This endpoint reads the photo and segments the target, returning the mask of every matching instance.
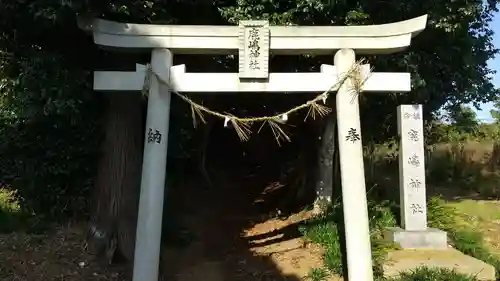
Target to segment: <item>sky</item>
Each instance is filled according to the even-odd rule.
[[[497,71],[497,73],[493,75],[493,85],[500,89],[500,55],[497,55],[497,57],[488,61],[488,66],[493,70]],[[491,26],[495,33],[493,37],[493,43],[496,48],[500,48],[500,12],[497,12],[494,17],[493,22],[492,20]],[[492,103],[482,104],[481,109],[477,111],[478,119],[484,122],[491,122],[492,118],[489,112],[492,106]]]

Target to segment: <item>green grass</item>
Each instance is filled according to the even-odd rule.
[[[323,268],[313,268],[307,277],[308,280],[313,281],[322,281],[327,279],[329,275],[327,269]]]
[[[434,269],[423,267],[414,270],[410,272],[406,272],[400,275],[399,277],[391,279],[391,281],[452,281],[474,281],[477,279],[473,276],[467,276],[456,272],[451,270],[443,269]]]
[[[497,239],[500,234],[500,202],[496,201],[474,200],[467,199],[447,204],[452,206],[457,210],[463,221],[463,224],[480,231],[484,236],[484,240],[488,247],[495,255],[500,256],[500,241]]]
[[[458,250],[466,254],[476,258],[494,266],[498,276],[498,272],[500,272],[500,261],[497,256],[493,254],[486,244],[483,236],[479,230],[469,223],[464,221],[463,217],[458,209],[452,205],[446,203],[445,201],[438,197],[433,197],[428,203],[428,217],[430,226],[444,230],[448,232],[448,237],[452,245]],[[480,208],[478,208],[480,213]]]
[[[492,265],[496,268],[497,272],[500,271],[500,262],[496,256],[492,254],[484,242],[484,238],[468,224],[464,223],[459,211],[455,207],[448,204],[437,196],[428,201],[428,213],[429,225],[447,231],[449,236],[450,243],[458,250]],[[337,204],[332,207],[321,217],[313,219],[304,224],[300,229],[305,238],[324,247],[325,251],[324,258],[325,270],[315,269],[310,275],[310,279],[315,281],[324,280],[330,274],[342,275],[343,270],[341,244],[342,234],[339,230],[342,222],[341,206]],[[395,214],[391,211],[391,203],[386,201],[379,203],[369,202],[369,208],[372,251],[372,255],[374,266],[374,273],[377,280],[383,280],[381,266],[388,252],[396,246],[383,241],[382,232],[386,227],[396,226]],[[440,269],[420,268],[414,271],[406,273],[390,281],[425,281],[429,280],[458,281],[475,280],[474,277],[463,275],[452,271]]]
[[[324,261],[326,269],[333,274],[342,275],[343,267],[342,261],[341,238],[341,234],[339,230],[339,222],[342,222],[341,206],[337,204],[327,210],[327,212],[322,216],[309,221],[300,228],[301,233],[309,240],[323,246],[325,250]],[[381,266],[388,250],[396,248],[396,246],[383,240],[382,235],[384,228],[396,225],[396,221],[394,216],[391,212],[389,202],[383,202],[379,204],[369,204],[370,226],[372,230],[371,234],[372,252],[374,263],[374,270],[377,275],[381,275],[382,271]]]
[[[336,223],[328,219],[328,216],[320,219],[308,222],[311,223],[302,229],[301,230],[306,237],[313,242],[324,246],[325,250],[324,260],[326,268],[327,268],[334,273],[340,275],[342,274],[342,257],[340,240],[339,231]]]
[[[497,220],[500,220],[500,202],[465,199],[457,202],[449,203],[447,205],[454,207],[457,211],[459,213],[467,216],[468,218],[478,222],[489,222]]]

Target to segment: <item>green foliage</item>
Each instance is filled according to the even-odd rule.
[[[331,271],[337,274],[342,274],[342,253],[340,241],[342,235],[337,227],[337,223],[333,220],[337,210],[333,209],[336,211],[331,211],[331,213],[326,214],[325,217],[319,218],[311,221],[306,225],[300,229],[303,235],[311,241],[320,244],[325,247],[325,257],[324,255],[325,266]]]
[[[19,203],[16,199],[16,195],[14,191],[11,191],[4,188],[0,188],[0,232],[9,232],[17,228],[17,224],[18,222],[17,217],[20,212],[20,207]]]
[[[458,214],[455,208],[452,207],[445,204],[445,201],[440,197],[433,197],[427,202],[428,214],[427,212],[428,224],[433,227],[444,230],[444,231],[448,231],[453,228],[457,223]]]
[[[121,67],[113,57],[98,50],[88,35],[77,27],[76,15],[89,13],[109,18],[142,22],[165,16],[165,11],[169,10],[168,6],[132,1],[126,3],[93,1],[34,2],[12,1],[0,7],[0,160],[0,182],[17,190],[23,212],[36,214],[38,219],[58,220],[76,216],[83,217],[88,213],[91,186],[98,160],[100,143],[103,133],[100,129],[100,118],[105,104],[98,94],[92,90],[92,70],[104,67]]]
[[[442,1],[412,1],[408,2],[366,1],[315,1],[297,0],[285,2],[273,1],[238,0],[238,6],[229,4],[219,8],[223,17],[232,23],[245,19],[267,19],[276,24],[332,24],[343,25],[384,23],[397,21],[429,13],[429,23],[425,31],[412,41],[412,47],[409,52],[388,56],[369,57],[370,62],[377,70],[410,71],[414,75],[412,95],[390,97],[370,95],[366,98],[364,121],[372,125],[365,128],[373,128],[375,132],[381,132],[380,120],[395,119],[395,105],[407,102],[417,102],[425,104],[426,113],[432,112],[448,102],[452,104],[463,102],[479,102],[492,100],[498,93],[494,88],[488,75],[492,72],[488,68],[484,59],[493,55],[498,51],[491,46],[491,30],[488,24],[497,2],[492,1],[484,5],[482,1],[460,1],[456,2]],[[427,44],[431,40],[436,42],[431,45]],[[386,128],[389,122],[381,125]],[[430,38],[440,38],[440,40],[434,40]]]
[[[473,110],[472,108],[467,106],[461,105],[456,105],[448,108],[448,117],[451,124],[454,127],[459,131],[469,134],[475,134],[477,131],[479,126],[479,122],[477,118],[477,114]]]
[[[430,122],[426,134],[426,140],[428,144],[445,143],[468,142],[473,141],[496,140],[500,138],[500,126],[497,124],[490,124],[478,123],[477,126],[468,126],[469,129],[465,129],[454,124],[444,124],[440,122]]]
[[[471,107],[462,105],[455,105],[447,108],[447,114],[444,119],[448,121],[446,124],[441,121],[435,120],[428,122],[426,131],[427,137],[427,142],[430,144],[437,143],[460,142],[492,140],[497,140],[500,136],[500,127],[498,122],[493,124],[481,123],[479,121],[476,114]]]
[[[20,230],[32,233],[37,233],[45,231],[49,225],[48,225],[41,221],[35,216],[22,210],[20,202],[16,191],[13,191],[6,188],[0,188],[0,233],[9,233],[13,231],[20,231]]]
[[[493,109],[490,110],[490,113],[493,118],[494,119],[496,124],[499,125],[500,123],[500,97],[497,97],[493,102]]]
[[[390,281],[433,281],[437,280],[442,281],[473,281],[478,280],[473,276],[467,276],[456,272],[456,271],[440,268],[431,268],[421,267],[409,272],[403,272],[400,276],[396,278],[390,279]]]
[[[3,104],[1,112],[4,117],[0,123],[0,156],[3,160],[0,164],[2,177],[0,181],[16,189],[27,212],[33,212],[41,217],[46,216],[57,219],[82,213],[86,208],[89,195],[90,179],[93,175],[100,138],[97,132],[97,119],[100,109],[84,78],[90,73],[74,68],[64,68],[64,57],[39,53],[30,58],[6,58],[10,68],[3,73],[7,77],[17,77],[8,81],[8,85],[3,92]]]
[[[311,270],[311,271],[308,275],[308,280],[315,281],[323,281],[327,279],[329,275],[328,271],[324,268],[315,268]]]
[[[341,239],[344,234],[340,232],[339,228],[343,221],[340,204],[335,204],[322,216],[309,221],[304,225],[300,227],[301,233],[309,240],[324,246],[325,250],[324,262],[326,267],[330,272],[341,275],[343,272]],[[387,251],[394,248],[394,245],[383,240],[382,232],[387,227],[391,227],[396,225],[395,217],[390,210],[389,202],[374,203],[372,200],[369,204],[369,211],[371,235],[372,253],[374,264],[374,269],[377,274],[381,276],[381,266]]]
[[[0,188],[0,211],[4,213],[18,213],[20,210],[20,206],[18,201],[16,197],[16,192],[14,191],[9,190],[5,188]]]

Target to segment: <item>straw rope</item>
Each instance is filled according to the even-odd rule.
[[[367,78],[361,76],[361,68],[363,60],[354,63],[352,67],[339,79],[330,87],[322,93],[302,104],[280,113],[271,116],[249,117],[239,117],[229,113],[221,113],[206,107],[194,101],[187,96],[178,92],[163,78],[153,71],[150,64],[147,65],[147,69],[144,86],[142,91],[143,95],[147,97],[149,93],[149,88],[152,76],[156,77],[158,81],[168,87],[169,91],[191,106],[193,122],[193,126],[197,127],[197,117],[201,122],[206,123],[204,114],[208,114],[224,120],[224,126],[226,127],[231,124],[241,141],[246,141],[250,138],[251,132],[251,126],[255,123],[262,122],[259,132],[267,123],[278,143],[282,140],[290,141],[290,137],[285,132],[281,126],[288,120],[288,116],[304,109],[308,109],[304,122],[309,117],[313,119],[324,117],[330,113],[332,109],[326,106],[326,102],[332,90],[341,86],[348,78],[351,81],[350,90],[354,100],[361,91],[362,87]],[[323,104],[318,103],[322,101]]]

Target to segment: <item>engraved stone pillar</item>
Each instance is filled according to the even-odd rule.
[[[369,281],[373,280],[371,249],[367,203],[361,135],[359,104],[359,99],[356,93],[352,90],[353,83],[351,79],[347,79],[339,89],[336,96],[336,106],[337,112],[341,178],[347,256],[348,278],[349,281]],[[355,54],[353,50],[349,49],[341,49],[335,54],[334,63],[340,75],[344,75],[349,72],[355,63]]]
[[[386,238],[392,241],[400,244],[402,248],[447,248],[447,233],[440,230],[427,228],[426,184],[425,179],[424,143],[422,105],[402,105],[398,107],[398,131],[400,140],[399,155],[399,163],[400,207],[402,228],[390,228],[386,233]]]
[[[398,107],[398,132],[400,136],[399,167],[400,189],[401,219],[402,227],[407,230],[423,230],[427,229],[426,193],[424,147],[422,113],[422,109],[421,105],[402,105]]]
[[[168,137],[171,94],[166,86],[158,81],[156,76],[152,74],[148,100],[145,143],[143,161],[141,186],[136,237],[133,276],[133,281],[158,281],[159,264],[164,194],[166,171]],[[167,49],[154,49],[152,53],[152,71],[168,81],[170,69],[172,62],[172,53]]]

